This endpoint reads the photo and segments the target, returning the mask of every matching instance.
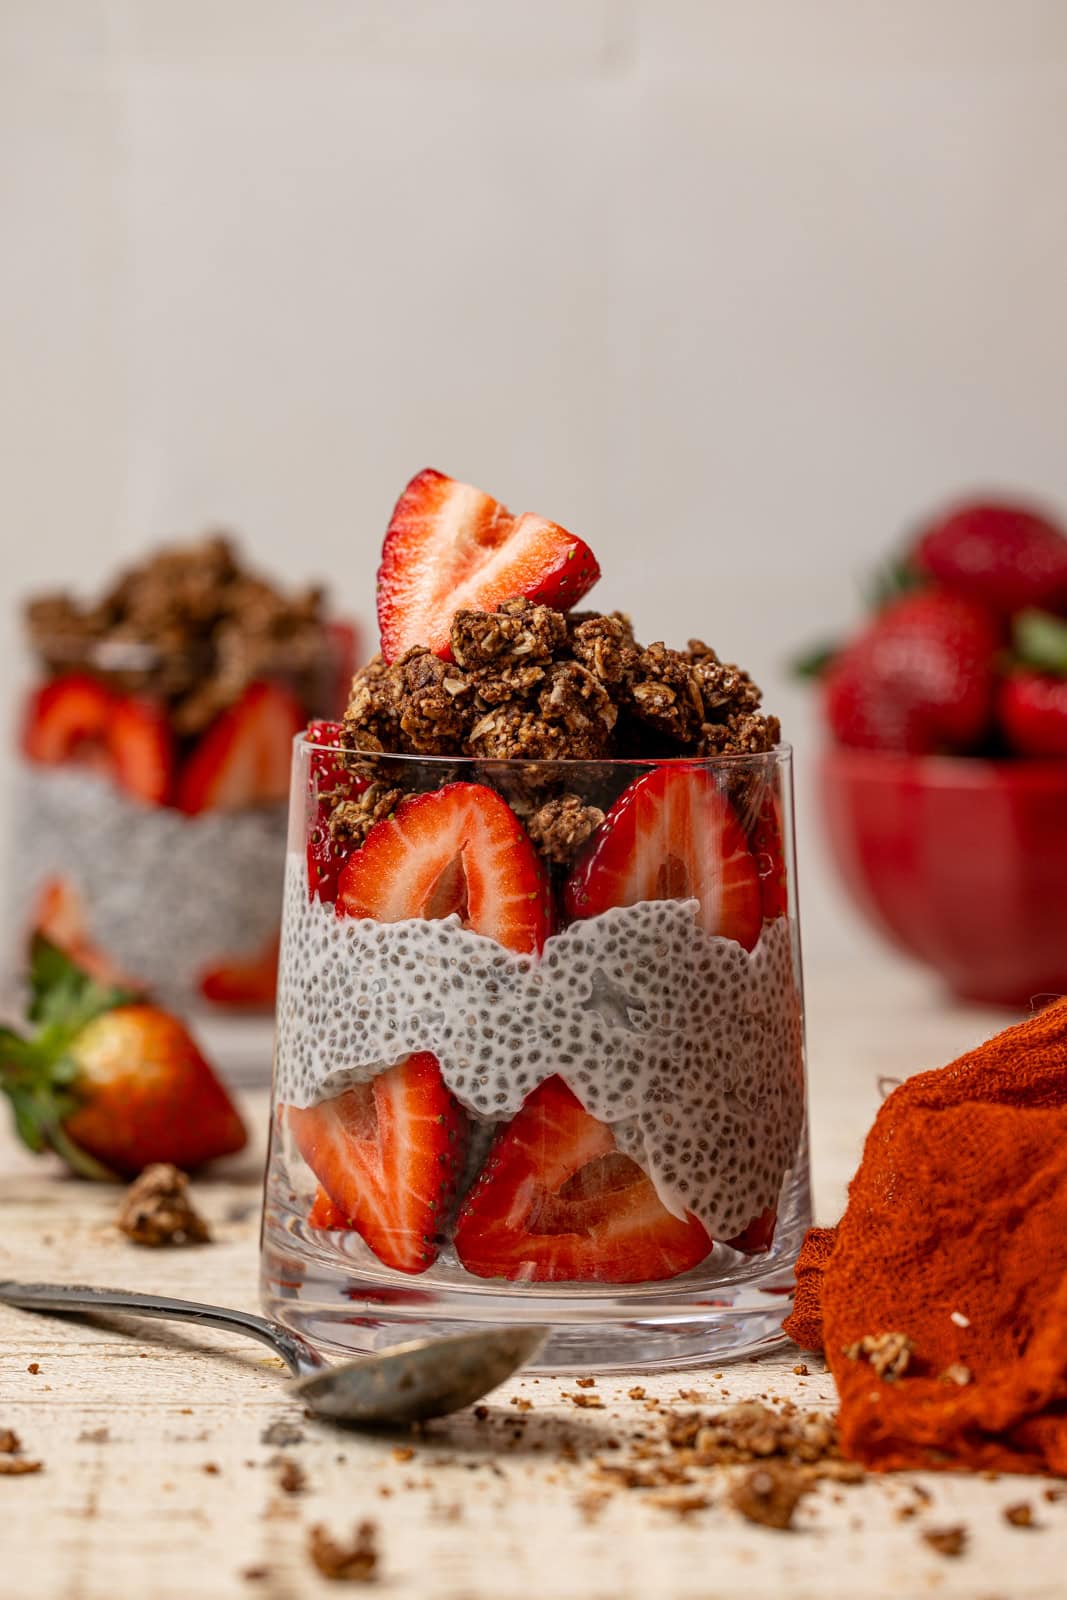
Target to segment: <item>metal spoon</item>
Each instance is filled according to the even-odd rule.
[[[411,1341],[343,1364],[330,1365],[304,1338],[277,1323],[251,1313],[160,1296],[88,1286],[33,1284],[0,1281],[0,1301],[22,1309],[49,1312],[116,1312],[195,1323],[245,1335],[268,1345],[284,1362],[295,1378],[288,1391],[319,1415],[344,1423],[367,1426],[390,1426],[450,1414],[477,1401],[536,1355],[546,1338],[542,1329],[509,1327],[482,1329],[436,1339]]]

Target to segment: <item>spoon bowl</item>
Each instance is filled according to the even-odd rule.
[[[377,1427],[396,1426],[450,1414],[476,1402],[537,1355],[547,1335],[539,1328],[499,1327],[404,1343],[350,1362],[330,1366],[306,1339],[279,1324],[251,1313],[160,1296],[88,1286],[0,1282],[0,1301],[18,1308],[49,1313],[117,1312],[152,1318],[190,1322],[245,1335],[271,1347],[295,1377],[289,1392],[317,1415],[352,1426]]]

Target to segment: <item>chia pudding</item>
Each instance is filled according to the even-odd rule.
[[[428,470],[409,483],[389,523],[378,582],[382,651],[355,675],[342,721],[315,725],[296,747],[282,939],[265,1258],[293,1277],[302,1242],[347,1291],[397,1272],[450,1288],[491,1278],[535,1286],[714,1281],[726,1262],[776,1258],[784,1207],[791,1250],[806,1201],[805,1099],[799,952],[791,890],[789,752],[752,679],[698,639],[683,649],[640,644],[627,617],[572,610],[598,572],[590,549],[555,523],[511,513],[479,491]]]

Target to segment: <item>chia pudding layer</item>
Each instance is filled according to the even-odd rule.
[[[729,1239],[775,1202],[800,1146],[804,1112],[802,1014],[794,973],[793,933],[785,916],[768,921],[751,953],[734,940],[710,935],[697,923],[695,900],[668,899],[621,906],[576,922],[549,938],[540,954],[518,954],[462,926],[459,917],[386,923],[337,916],[334,907],[309,896],[304,857],[293,852],[288,858],[279,993],[275,1092],[279,1101],[304,1108],[373,1078],[413,1051],[433,1052],[449,1091],[481,1130],[509,1120],[544,1079],[558,1074],[590,1114],[611,1127],[618,1148],[647,1172],[664,1206],[676,1217],[695,1214],[713,1238]]]
[[[280,804],[230,811],[212,810],[191,817],[171,807],[142,805],[124,795],[107,777],[79,767],[47,767],[20,763],[15,776],[14,837],[17,842],[10,869],[15,931],[19,934],[29,926],[36,898],[51,878],[64,878],[84,902],[88,936],[118,967],[166,1001],[188,1000],[203,973],[219,962],[256,958],[277,934],[285,857],[286,805]]]

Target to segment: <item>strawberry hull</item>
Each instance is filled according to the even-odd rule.
[[[436,763],[391,755],[358,759],[365,793],[399,793],[388,814],[349,840],[331,897],[318,873],[321,855],[291,831],[281,955],[272,1147],[267,1181],[266,1268],[306,1239],[350,1302],[396,1279],[399,1304],[462,1320],[466,1294],[543,1297],[652,1291],[727,1305],[733,1280],[785,1282],[807,1213],[801,1002],[789,902],[788,752],[766,756],[672,763]],[[567,869],[545,856],[524,828],[530,798],[565,790],[598,806],[604,820]],[[293,794],[303,794],[307,842],[321,823],[313,771],[339,782],[326,750],[297,746]]]

